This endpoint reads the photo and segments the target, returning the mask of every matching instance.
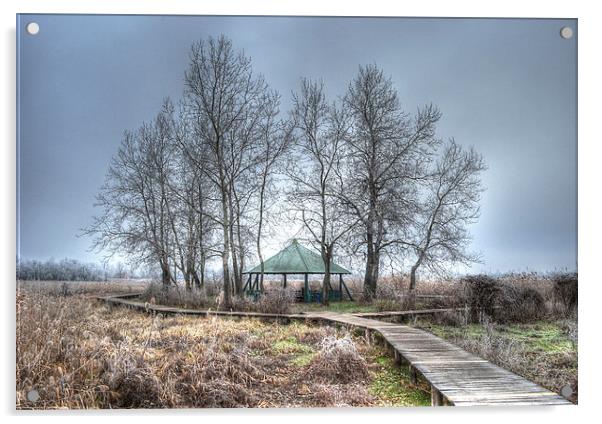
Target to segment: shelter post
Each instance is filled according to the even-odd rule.
[[[307,303],[311,302],[311,295],[309,289],[308,275],[306,272],[304,275],[304,301]]]

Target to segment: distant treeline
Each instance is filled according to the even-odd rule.
[[[51,259],[45,261],[26,259],[17,260],[17,279],[22,280],[47,280],[70,281],[104,281],[112,279],[140,278],[144,276],[137,269],[131,269],[120,263],[104,266],[94,263],[86,263],[73,259],[66,258],[58,261]]]

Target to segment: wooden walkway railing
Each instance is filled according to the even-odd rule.
[[[215,315],[222,316],[266,319],[283,321],[298,320],[306,320],[340,324],[363,329],[368,332],[377,332],[393,350],[397,361],[408,364],[412,378],[416,380],[419,373],[431,386],[431,395],[432,405],[480,406],[523,405],[572,405],[565,398],[509,371],[495,365],[425,331],[409,326],[357,316],[362,314],[343,314],[334,312],[311,312],[300,314],[269,314],[248,312],[204,311],[149,304],[129,299],[136,295],[128,295],[99,297],[99,299],[112,304],[121,305],[153,313],[211,316]],[[385,314],[363,314],[376,317]]]

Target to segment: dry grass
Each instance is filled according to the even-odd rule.
[[[350,338],[330,327],[313,327],[296,323],[284,326],[274,323],[263,323],[255,320],[201,319],[193,317],[153,317],[123,308],[112,308],[91,300],[87,295],[56,296],[40,291],[20,290],[17,294],[17,324],[16,405],[17,409],[245,407],[375,406],[386,402],[379,394],[371,395],[369,388],[377,374],[387,370],[376,363],[371,348],[360,338]],[[346,375],[344,379],[324,378],[319,370],[326,355],[324,339],[337,346],[344,345],[343,349],[329,349],[337,367],[350,351],[355,364],[365,364],[370,370],[369,374]],[[422,395],[407,395],[403,404],[421,404]],[[26,398],[31,389],[39,392],[39,400],[32,402]],[[399,393],[407,388],[395,388]]]
[[[154,282],[149,284],[139,298],[140,301],[168,306],[193,309],[217,309],[219,305],[218,297],[210,294],[212,290],[201,290],[195,289],[191,290],[187,290],[183,288],[174,286],[164,289],[161,283]]]
[[[355,344],[349,335],[343,338],[338,338],[335,336],[326,337],[321,342],[319,352],[313,357],[307,372],[319,381],[335,383],[350,383],[360,381],[367,381],[369,377],[368,366],[366,361],[360,354]]]
[[[146,280],[123,280],[101,281],[35,281],[17,280],[17,289],[31,293],[43,294],[53,296],[92,295],[118,294],[141,293],[149,286],[150,281]]]
[[[187,290],[180,287],[172,286],[165,288],[159,283],[151,283],[140,296],[140,300],[151,304],[155,304],[185,308],[205,310],[222,310],[220,296],[212,293],[218,292],[213,289],[197,289]],[[231,310],[247,312],[253,312],[279,314],[287,314],[291,312],[291,308],[294,302],[294,295],[291,289],[275,288],[261,294],[256,298],[252,298],[248,296],[235,296],[232,301]]]

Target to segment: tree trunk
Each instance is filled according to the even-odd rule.
[[[169,264],[162,262],[161,264],[162,276],[162,280],[163,288],[166,290],[169,286],[171,283],[171,275],[169,267]]]
[[[203,289],[205,288],[205,274],[206,262],[206,258],[204,254],[201,255],[200,268],[201,266],[200,273],[200,288]]]
[[[260,281],[259,279],[260,290],[263,294],[264,290],[264,264],[261,247],[261,242],[263,222],[264,202],[265,178],[265,174],[264,172],[260,194],[259,216],[258,221],[257,239],[256,242],[257,251],[260,263]]]
[[[369,301],[375,299],[377,283],[379,272],[380,258],[380,254],[375,245],[374,213],[370,213],[369,221],[366,230],[366,243],[367,247],[366,254],[366,267],[364,281],[364,298]]]
[[[232,292],[229,269],[229,263],[230,245],[229,232],[230,228],[228,216],[228,203],[227,194],[222,190],[222,209],[223,219],[222,223],[223,239],[222,265],[224,294],[223,305],[226,308],[231,308],[232,304]]]
[[[379,253],[375,251],[371,242],[368,245],[366,268],[364,282],[364,298],[367,300],[373,300],[376,295],[377,282],[379,273],[379,268],[380,262]]]
[[[239,288],[238,275],[238,263],[237,252],[234,241],[233,234],[233,226],[231,223],[230,228],[230,238],[231,242],[230,242],[232,258],[233,276],[233,281],[236,294],[240,294]]]
[[[203,287],[201,287],[201,282],[200,280],[196,269],[193,269],[192,274],[193,281],[194,283],[194,287],[199,290]]]
[[[330,266],[332,253],[327,249],[325,250],[323,247],[322,256],[325,267],[325,272],[323,280],[322,289],[322,305],[327,306],[329,305],[329,297],[331,276],[330,271]]]
[[[235,214],[236,218],[233,222],[235,223],[236,229],[236,235],[238,255],[239,263],[236,269],[236,274],[235,278],[236,290],[238,295],[243,295],[243,275],[245,263],[245,251],[243,244],[242,234],[241,217],[240,200],[236,194],[233,189],[235,204]]]
[[[419,264],[415,264],[411,267],[410,278],[410,283],[409,288],[410,292],[414,292],[414,291],[416,287],[416,273],[419,266]]]
[[[188,291],[191,291],[192,289],[192,275],[190,270],[188,268],[184,274],[185,285],[185,289]]]
[[[423,259],[424,259],[425,253],[422,249],[420,252],[419,250],[418,258],[414,265],[411,267],[410,278],[410,282],[409,289],[412,293],[415,290],[417,282],[416,278],[416,274],[418,269],[422,263]]]
[[[411,268],[410,274],[409,295],[409,305],[410,309],[415,309],[416,305],[416,295],[415,291],[417,283],[417,271],[421,264],[423,259],[423,254],[420,254],[417,261]]]
[[[234,228],[237,223],[237,218],[235,218],[235,213],[233,204],[232,195],[228,195],[228,201],[230,216],[230,221],[229,230],[232,259],[233,283],[234,288],[236,295],[241,295],[242,291],[242,279],[240,274],[239,276],[239,256],[241,253],[241,249],[234,240],[236,240],[234,232]]]

